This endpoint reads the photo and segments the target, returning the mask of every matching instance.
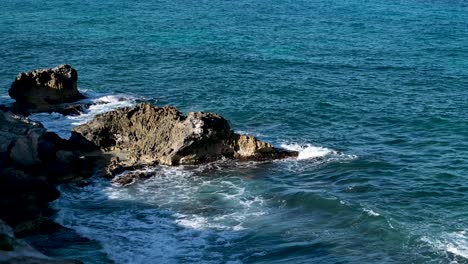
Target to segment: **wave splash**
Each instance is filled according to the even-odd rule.
[[[199,263],[220,263],[226,261],[240,262],[239,253],[225,254],[227,250],[250,232],[251,221],[267,214],[266,201],[262,196],[250,190],[248,184],[244,179],[237,177],[208,178],[197,175],[198,170],[179,167],[159,166],[147,169],[152,171],[152,177],[128,187],[112,186],[108,181],[94,178],[91,184],[83,188],[68,186],[61,186],[62,197],[53,204],[59,210],[56,221],[63,225],[73,229],[82,235],[100,242],[110,259],[118,263],[150,263],[158,258],[162,263],[194,262]]]
[[[335,161],[340,161],[353,160],[357,158],[357,156],[352,154],[348,154],[324,147],[311,145],[311,144],[300,145],[296,143],[291,143],[289,144],[281,144],[280,147],[289,150],[294,151],[298,151],[299,153],[297,160],[320,159],[325,158],[328,162]]]
[[[307,143],[304,147],[296,143],[291,143],[293,144],[282,144],[281,147],[288,150],[294,151],[298,151],[299,155],[296,159],[302,160],[307,159],[311,159],[315,158],[324,157],[331,154],[337,154],[337,152],[333,150],[323,147],[319,147],[308,144]]]
[[[90,104],[89,108],[82,114],[75,116],[67,116],[57,113],[39,113],[30,115],[30,120],[42,123],[48,130],[56,133],[61,137],[66,139],[70,137],[72,128],[75,126],[83,124],[91,120],[97,115],[123,107],[133,107],[140,98],[131,95],[121,94],[111,95],[87,94],[90,98],[79,101],[85,104]]]
[[[446,232],[441,234],[439,238],[432,238],[425,236],[421,238],[422,241],[427,243],[437,251],[447,256],[451,261],[451,263],[459,263],[458,259],[453,259],[453,255],[457,258],[463,258],[463,263],[468,260],[468,230],[460,230],[462,231],[450,232]],[[449,255],[452,254],[452,256]]]

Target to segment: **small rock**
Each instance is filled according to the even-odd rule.
[[[150,176],[146,173],[142,171],[131,171],[121,175],[117,176],[112,179],[112,183],[121,186],[126,186],[130,185],[134,183],[138,180],[144,179],[149,177]]]
[[[54,112],[59,113],[65,116],[75,116],[80,115],[85,112],[85,108],[89,107],[89,105],[85,104],[81,104],[77,105],[70,105],[62,107],[57,107],[53,108],[48,112]]]
[[[50,69],[40,69],[29,72],[24,72],[18,75],[8,91],[11,98],[16,100],[16,104],[20,104],[23,108],[34,109],[41,111],[46,111],[53,105],[64,103],[73,102],[84,98],[84,96],[78,91],[77,86],[78,75],[76,70],[69,65],[64,64]]]

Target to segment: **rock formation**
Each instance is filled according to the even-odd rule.
[[[62,139],[54,133],[47,131],[41,124],[33,122],[23,116],[35,112],[57,112],[67,115],[81,114],[88,105],[84,104],[72,105],[62,105],[84,98],[77,89],[77,71],[68,65],[62,65],[55,68],[40,70],[19,74],[9,90],[9,95],[17,102],[12,106],[0,106],[0,263],[81,263],[76,261],[59,260],[46,257],[25,243],[15,238],[37,230],[53,231],[58,225],[50,220],[51,211],[48,204],[60,196],[56,184],[81,180],[92,175],[97,167],[103,168],[104,175],[111,176],[120,175],[112,180],[114,184],[126,185],[149,176],[147,172],[138,169],[145,166],[159,164],[166,165],[199,164],[226,158],[241,160],[269,160],[297,156],[297,152],[278,149],[251,136],[234,133],[225,119],[215,113],[192,112],[185,116],[173,107],[156,107],[146,103],[130,108],[123,108],[96,116],[92,121],[74,128],[70,140]]]
[[[84,96],[78,91],[77,86],[78,75],[76,70],[69,65],[61,65],[51,69],[40,69],[29,72],[20,73],[12,84],[9,90],[9,94],[11,98],[16,100],[16,104],[20,105],[23,108],[34,109],[38,111],[48,111],[53,105],[73,102],[84,98]]]
[[[54,184],[72,180],[82,179],[91,175],[94,169],[92,159],[84,157],[68,142],[60,138],[54,133],[48,132],[40,124],[32,122],[26,118],[7,112],[0,111],[0,219],[4,220],[19,233],[26,232],[36,228],[46,221],[49,213],[48,203],[58,198],[59,193]]]
[[[174,107],[156,107],[144,102],[133,108],[123,108],[99,115],[89,122],[74,128],[72,134],[72,140],[81,141],[85,144],[94,145],[104,152],[121,154],[128,164],[138,164],[152,165],[157,164],[170,165],[197,164],[209,162],[225,158],[244,160],[266,160],[297,156],[297,152],[278,149],[269,144],[258,140],[252,136],[240,135],[233,132],[225,118],[213,113],[192,112],[185,116]]]

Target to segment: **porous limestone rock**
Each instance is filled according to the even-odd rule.
[[[149,165],[160,164],[167,165],[200,164],[226,158],[245,160],[266,160],[297,156],[297,152],[275,148],[271,144],[260,141],[252,136],[240,135],[233,132],[225,119],[218,114],[199,112],[192,112],[185,116],[175,108],[170,106],[162,107],[156,107],[148,103],[144,103],[132,108],[122,108],[99,115],[87,123],[74,128],[72,134],[72,141],[82,141],[84,145],[93,145],[104,152],[125,153],[127,158],[135,163]]]
[[[40,111],[47,111],[56,104],[69,103],[85,98],[78,90],[77,85],[78,75],[76,70],[69,65],[65,64],[49,69],[39,69],[29,72],[20,73],[12,84],[8,92],[11,98],[16,100],[16,104],[18,104],[23,108],[31,108]]]

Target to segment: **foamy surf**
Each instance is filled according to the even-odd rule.
[[[156,259],[161,263],[208,263],[241,262],[239,254],[219,253],[229,248],[251,231],[252,221],[265,216],[268,210],[264,198],[248,188],[248,182],[238,177],[220,178],[208,178],[199,176],[199,171],[181,167],[158,166],[144,170],[153,175],[148,179],[127,187],[115,186],[105,180],[93,178],[91,184],[81,189],[63,186],[61,198],[54,203],[55,208],[60,209],[56,221],[63,225],[73,229],[83,236],[99,241],[110,259],[116,263],[152,263]]]
[[[297,159],[302,160],[306,159],[310,159],[322,157],[332,154],[336,154],[336,151],[323,147],[319,147],[308,144],[302,146],[296,143],[292,143],[294,144],[282,144],[281,147],[288,150],[294,151],[298,151],[299,153]]]
[[[380,214],[376,212],[371,209],[363,208],[362,210],[370,216],[380,216]]]
[[[447,256],[451,261],[451,263],[465,263],[468,259],[468,233],[466,229],[461,231],[453,232],[446,232],[441,234],[439,238],[433,238],[426,236],[422,237],[421,240],[429,244],[433,248],[437,251]],[[462,262],[457,260],[459,259],[454,259],[447,254],[452,254],[455,256],[463,258]]]
[[[57,113],[40,113],[29,115],[31,120],[42,123],[47,130],[57,133],[61,137],[66,139],[70,137],[72,128],[75,126],[83,124],[93,119],[96,115],[100,114],[124,107],[130,107],[136,104],[136,101],[141,98],[130,95],[123,94],[107,95],[104,96],[96,94],[86,94],[90,97],[82,101],[84,103],[91,103],[90,107],[82,114],[75,116],[67,116]]]

